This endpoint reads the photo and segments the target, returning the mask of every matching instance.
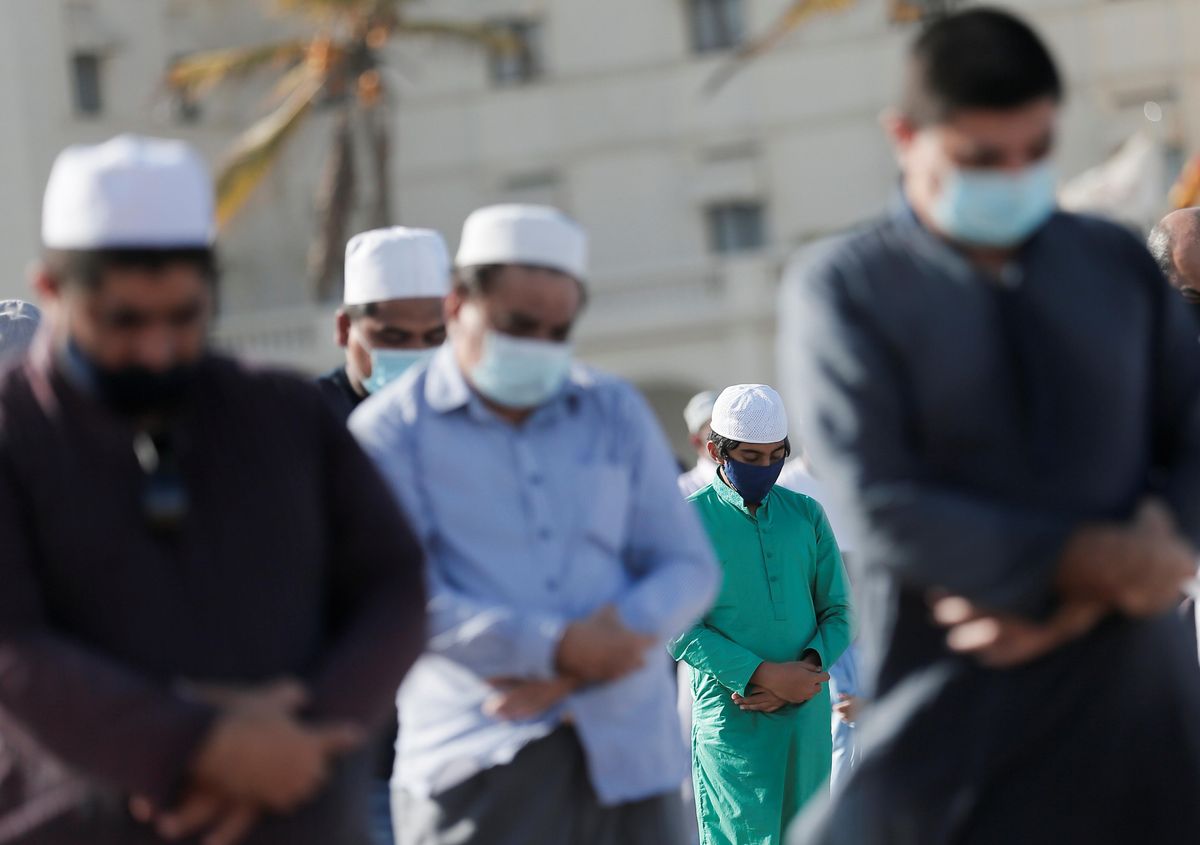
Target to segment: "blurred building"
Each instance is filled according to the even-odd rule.
[[[489,56],[470,46],[416,39],[391,49],[389,80],[402,93],[395,110],[393,197],[398,223],[439,227],[453,246],[464,215],[486,201],[532,201],[559,204],[590,229],[593,246],[592,302],[578,338],[585,358],[637,381],[675,431],[685,398],[700,387],[773,379],[775,291],[782,262],[795,248],[879,211],[894,190],[895,168],[876,121],[893,92],[909,27],[890,21],[887,0],[861,0],[847,11],[816,18],[710,96],[704,86],[744,37],[765,30],[788,3],[776,0],[410,0],[411,14],[506,22],[525,45],[518,55]],[[269,85],[226,85],[200,104],[171,101],[161,82],[171,58],[194,50],[271,40],[298,23],[262,14],[271,4],[238,0],[7,0],[0,36],[0,162],[8,194],[0,212],[0,297],[20,294],[27,260],[36,253],[40,194],[52,157],[60,146],[129,129],[187,137],[216,161],[225,144],[261,110]],[[1054,45],[1072,86],[1060,148],[1063,173],[1073,175],[1099,166],[1139,131],[1149,197],[1164,196],[1185,151],[1200,148],[1200,7],[1195,0],[1020,0],[1004,3],[1031,18]],[[290,144],[281,166],[223,239],[226,268],[219,339],[230,348],[314,370],[335,361],[328,306],[313,305],[303,266],[313,222],[313,187],[330,128],[321,116]],[[1106,195],[1094,172],[1079,196]],[[1144,225],[1154,208],[1129,221]]]

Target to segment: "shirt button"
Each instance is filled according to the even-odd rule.
[[[538,531],[538,538],[544,541],[548,541],[552,537],[551,531],[547,528],[543,528]]]
[[[551,578],[546,581],[546,586],[548,590],[552,591],[556,591],[558,588],[558,580]]]
[[[768,558],[772,558],[774,557],[773,552],[766,552],[766,557]]]
[[[530,474],[528,478],[529,483],[534,486],[540,485],[542,481],[542,476],[536,472]]]

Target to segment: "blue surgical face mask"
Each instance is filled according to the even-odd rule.
[[[941,194],[930,213],[934,221],[944,234],[957,241],[978,246],[1003,248],[1017,245],[1029,237],[1049,219],[1056,207],[1056,174],[1052,164],[1044,161],[1015,174],[993,169],[979,170],[953,169],[944,181]]]
[[[376,393],[399,378],[411,367],[429,360],[437,350],[435,348],[417,350],[383,349],[372,349],[370,353],[371,367],[371,375],[363,380],[363,387],[370,393]]]
[[[529,409],[543,404],[559,391],[569,375],[572,361],[572,348],[570,344],[517,338],[490,330],[484,336],[482,357],[468,374],[471,383],[484,397],[501,406],[516,409]]]
[[[742,497],[747,505],[760,505],[775,484],[784,466],[783,459],[767,466],[743,463],[728,458],[723,465],[724,474],[729,483]]]

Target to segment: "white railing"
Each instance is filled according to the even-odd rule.
[[[717,326],[742,321],[759,325],[765,312],[772,314],[781,261],[774,255],[756,255],[719,261],[704,260],[633,273],[602,276],[593,281],[588,310],[578,332],[581,350],[603,357],[607,350],[620,349],[632,341],[661,346],[667,337],[709,330]],[[315,373],[335,365],[342,357],[333,342],[335,306],[308,305],[223,315],[214,332],[215,343],[220,349],[257,362],[280,364]]]
[[[253,361],[288,366],[314,373],[334,365],[340,356],[332,340],[336,307],[308,305],[222,315],[214,332],[214,344],[222,350]]]

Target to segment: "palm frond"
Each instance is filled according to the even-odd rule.
[[[482,23],[471,23],[440,20],[410,20],[406,19],[398,22],[393,31],[393,36],[428,36],[465,42],[479,46],[483,46],[502,54],[514,53],[520,50],[520,43],[514,34],[506,28]]]
[[[198,53],[184,57],[172,64],[167,73],[167,84],[174,89],[199,93],[207,90],[227,79],[250,73],[272,64],[286,64],[299,61],[304,57],[308,48],[308,42],[303,40],[290,40],[245,48],[232,48]]]
[[[275,0],[275,5],[282,13],[296,13],[319,17],[325,17],[348,13],[367,13],[373,11],[373,7],[377,5],[378,0]]]
[[[821,14],[842,11],[854,4],[857,0],[795,0],[762,35],[743,44],[728,61],[714,72],[705,85],[705,94],[714,94],[728,82],[751,61],[767,52],[811,18]]]
[[[306,77],[314,73],[314,68],[306,63],[300,63],[281,76],[266,99],[267,104],[272,107],[285,99],[300,86]]]
[[[295,133],[311,110],[324,82],[322,77],[315,76],[305,79],[277,109],[250,127],[235,141],[221,167],[217,179],[217,217],[219,226],[224,227],[247,202],[277,161],[286,143]]]
[[[343,260],[356,193],[356,180],[355,149],[349,109],[342,109],[335,126],[334,138],[316,194],[317,227],[310,245],[309,271],[318,301],[332,301],[339,298],[341,291],[338,285],[343,275]]]

